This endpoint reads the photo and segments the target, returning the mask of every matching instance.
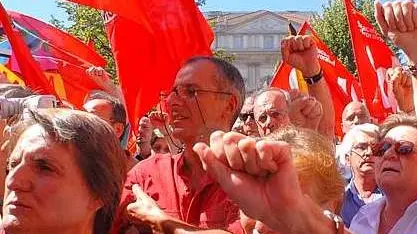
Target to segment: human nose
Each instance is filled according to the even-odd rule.
[[[6,177],[6,186],[9,190],[14,191],[28,192],[29,191],[33,188],[33,183],[31,179],[35,177],[31,175],[29,167],[25,165],[21,163],[21,164],[10,170]]]
[[[171,91],[173,92],[170,92],[168,96],[166,98],[166,102],[169,108],[170,107],[171,107],[175,105],[181,105],[181,104],[183,101],[175,91]]]

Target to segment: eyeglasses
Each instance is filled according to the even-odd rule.
[[[373,148],[373,146],[376,144],[363,143],[359,143],[361,144],[356,145],[351,149],[351,153],[353,153],[357,155],[363,159],[367,158],[365,157],[370,157],[374,155]]]
[[[249,117],[253,118],[251,119],[254,120],[254,112],[250,112],[248,113],[240,113],[239,115],[239,119],[243,121],[244,122],[246,122]]]
[[[407,141],[400,141],[396,142],[388,140],[384,140],[374,146],[373,153],[374,151],[375,156],[380,157],[384,156],[385,153],[394,146],[394,149],[397,154],[402,156],[406,156],[414,152],[414,143]]]
[[[275,119],[283,119],[287,112],[280,111],[274,110],[269,110],[265,113],[262,113],[258,118],[258,122],[263,123],[265,123],[267,120],[268,116]]]
[[[175,93],[178,97],[185,99],[188,99],[197,96],[198,92],[202,92],[218,94],[229,95],[233,95],[233,94],[229,92],[217,91],[200,89],[196,89],[192,87],[181,86],[177,86],[172,89],[171,93]]]

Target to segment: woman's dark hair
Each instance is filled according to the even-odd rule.
[[[109,233],[120,199],[122,190],[126,175],[126,160],[118,139],[111,127],[98,117],[84,112],[65,109],[40,109],[35,112],[30,112],[26,114],[22,120],[12,127],[10,142],[9,146],[7,150],[10,155],[20,136],[32,126],[37,125],[41,126],[52,139],[56,142],[67,146],[73,148],[75,152],[76,162],[79,167],[91,193],[95,197],[100,200],[102,206],[96,213],[94,225],[94,234],[105,234]]]

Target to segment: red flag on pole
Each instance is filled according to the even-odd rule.
[[[126,101],[129,119],[136,132],[138,119],[145,114],[158,103],[161,91],[170,90],[175,79],[176,74],[184,62],[191,57],[198,55],[212,55],[210,47],[214,37],[211,28],[206,21],[193,0],[150,0],[148,1],[134,1],[142,3],[142,8],[136,13],[145,12],[146,17],[139,17],[134,20],[122,17],[122,14],[118,15],[106,13],[105,18],[106,28],[117,65],[119,78]],[[150,25],[150,32],[144,25]]]
[[[17,62],[19,66],[24,80],[26,85],[32,89],[42,94],[51,94],[56,95],[55,91],[50,85],[47,79],[41,70],[39,66],[35,61],[32,56],[29,50],[19,32],[15,31],[12,25],[8,15],[2,4],[0,2],[0,21],[6,34],[8,38]]]
[[[346,105],[352,101],[360,100],[362,97],[360,86],[353,75],[349,72],[327,46],[318,36],[311,26],[306,21],[301,28],[298,34],[301,35],[311,35],[317,44],[319,61],[322,68],[324,77],[329,87],[332,97],[335,111],[336,131],[336,135],[342,136],[341,122],[342,120],[342,113]],[[281,64],[280,68],[276,74],[271,86],[286,89],[299,89],[305,92],[308,92],[308,88],[304,81],[301,72],[298,71],[290,66],[285,64]]]
[[[385,83],[387,69],[400,64],[393,53],[380,36],[375,29],[363,15],[355,9],[350,0],[345,0],[346,13],[349,25],[353,48],[360,81],[365,101],[372,116],[381,121],[387,117],[387,115],[393,112],[393,106],[389,99],[386,82]]]
[[[51,25],[26,15],[16,12],[9,11],[8,13],[14,22],[27,32],[40,39],[42,46],[47,47],[37,51],[32,51],[33,55],[48,56],[64,60],[76,65],[82,65],[86,64],[97,66],[104,67],[106,63],[105,59],[101,56],[93,49],[91,47],[87,46],[81,41],[73,36]]]

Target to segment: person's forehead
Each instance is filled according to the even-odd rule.
[[[355,145],[365,143],[373,143],[377,141],[378,140],[378,136],[376,135],[369,134],[362,131],[356,131],[354,136],[353,139],[353,145]]]
[[[29,128],[23,132],[18,141],[15,148],[12,152],[10,159],[18,159],[26,155],[30,155],[32,159],[47,158],[56,162],[61,162],[66,161],[67,157],[64,157],[64,151],[70,153],[68,148],[62,145],[55,142],[46,132],[40,125],[34,125]],[[62,165],[63,163],[59,163]]]
[[[388,131],[386,135],[385,134],[385,138],[390,138],[397,141],[406,140],[415,143],[417,143],[417,129],[413,127],[409,126],[397,126]]]
[[[359,103],[353,103],[347,107],[345,111],[344,116],[351,116],[353,114],[365,114],[366,112],[366,110],[363,104]]]
[[[197,86],[208,89],[213,88],[217,88],[217,83],[221,81],[219,80],[221,76],[215,64],[209,61],[202,60],[200,61],[196,61],[186,65],[180,69],[178,73],[175,81],[175,85],[182,85],[186,86],[188,85],[193,86]]]
[[[269,91],[262,93],[256,100],[255,107],[263,107],[263,109],[270,109],[272,108],[281,109],[287,105],[287,102],[284,94],[278,91]]]
[[[243,113],[247,113],[253,111],[254,107],[254,98],[250,97],[252,98],[247,98],[245,101],[241,111]]]
[[[85,103],[83,107],[86,112],[91,113],[103,118],[107,118],[111,117],[112,113],[112,107],[110,103],[108,101],[99,99],[95,99]]]

